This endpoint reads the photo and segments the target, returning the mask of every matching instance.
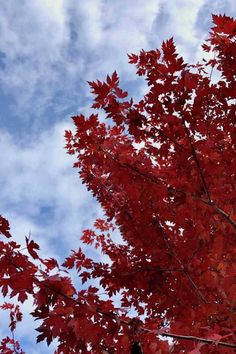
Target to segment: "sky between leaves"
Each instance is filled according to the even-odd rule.
[[[73,159],[67,155],[64,147],[64,130],[72,127],[70,116],[79,113],[90,114],[91,97],[86,81],[105,78],[106,74],[110,74],[116,69],[120,77],[122,86],[133,96],[139,98],[145,91],[144,80],[136,79],[134,67],[128,64],[127,53],[136,53],[142,48],[146,50],[158,47],[163,40],[173,36],[179,52],[186,61],[192,62],[201,58],[200,45],[206,37],[211,24],[211,13],[236,16],[236,0],[113,0],[88,0],[84,1],[72,0],[36,0],[8,1],[0,0],[0,102],[1,106],[0,127],[0,183],[1,187],[0,202],[0,213],[9,219],[13,234],[19,243],[23,242],[25,236],[31,232],[33,239],[41,245],[42,255],[46,257],[57,257],[62,260],[68,255],[70,249],[79,247],[81,230],[90,226],[95,218],[101,214],[100,208],[81,184],[76,171],[72,169]],[[53,353],[53,347],[47,348],[43,343],[35,345],[35,323],[26,315],[24,325],[19,325],[17,335],[25,351],[32,354]],[[6,333],[6,318],[0,315],[0,336]],[[29,302],[22,307],[27,311],[31,306]]]

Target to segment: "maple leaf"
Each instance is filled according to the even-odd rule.
[[[11,236],[10,232],[9,231],[10,229],[8,220],[7,220],[3,217],[0,215],[0,234],[3,234],[5,237],[10,238]]]
[[[39,257],[36,251],[34,250],[38,250],[40,249],[38,244],[36,243],[32,240],[30,240],[30,237],[25,237],[26,243],[27,248],[29,253],[33,259],[39,259]]]
[[[65,258],[67,259],[63,262],[62,266],[68,268],[68,269],[72,269],[74,267],[75,261],[75,257],[73,254],[72,256]]]
[[[132,64],[136,64],[138,61],[138,55],[132,54],[128,54],[129,62],[130,63]]]
[[[52,270],[56,268],[60,268],[59,267],[57,260],[53,258],[48,258],[50,259],[46,259],[42,260],[42,262],[46,267],[48,270]]]
[[[26,292],[22,291],[21,291],[18,296],[18,301],[20,301],[22,303],[26,302],[24,301],[27,300],[28,296]]]
[[[114,71],[111,77],[107,75],[107,80],[106,80],[108,85],[109,85],[110,88],[114,88],[118,86],[119,82],[119,78],[116,71]]]

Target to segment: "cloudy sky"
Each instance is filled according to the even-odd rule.
[[[31,232],[32,236],[41,246],[43,256],[48,257],[54,256],[62,260],[71,250],[79,247],[81,230],[89,227],[102,210],[83,187],[76,172],[72,167],[74,158],[67,155],[64,147],[64,130],[72,126],[70,116],[79,113],[90,114],[91,96],[86,81],[104,78],[106,74],[110,74],[116,69],[121,79],[123,87],[135,97],[139,97],[145,89],[143,81],[135,78],[135,68],[127,63],[127,53],[137,52],[142,48],[146,50],[158,47],[163,40],[173,36],[179,52],[187,62],[201,59],[201,44],[206,37],[211,24],[211,14],[225,14],[236,17],[236,0],[88,0],[84,1],[74,0],[0,0],[0,102],[1,106],[0,121],[0,213],[9,219],[13,233],[18,242],[22,243],[25,236]],[[32,324],[26,315],[24,325],[20,325],[17,334],[23,345],[25,351],[32,354],[53,353],[53,348],[46,349],[44,345],[34,345],[35,332],[31,330]],[[6,333],[4,322],[5,318],[0,315],[0,335]],[[25,311],[32,304],[24,304]]]

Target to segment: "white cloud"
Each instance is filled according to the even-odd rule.
[[[0,50],[5,56],[3,61],[5,66],[2,72],[1,79],[2,88],[16,100],[18,112],[29,112],[32,108],[32,100],[34,105],[34,115],[42,114],[47,106],[51,105],[53,100],[53,106],[61,106],[61,98],[56,98],[57,93],[63,93],[63,105],[68,104],[77,98],[78,82],[85,86],[82,80],[94,79],[99,76],[117,69],[126,74],[128,69],[126,53],[134,50],[138,51],[141,47],[147,48],[152,24],[158,11],[160,1],[124,1],[114,2],[98,0],[89,0],[85,2],[71,1],[34,1],[26,0],[16,5],[11,1],[4,3],[0,12],[0,34],[3,39],[0,46]],[[19,119],[23,119],[22,115]]]
[[[178,45],[179,50],[188,61],[196,55],[196,48],[206,33],[200,31],[201,27],[205,27],[206,19],[210,19],[212,10],[216,13],[218,9],[235,13],[235,1],[227,0],[227,6],[218,1],[212,3],[205,0],[179,0],[175,1],[153,0],[148,1],[136,0],[125,1],[93,0],[82,1],[72,0],[39,0],[33,1],[25,0],[18,3],[11,1],[4,2],[0,12],[0,31],[1,41],[0,50],[5,56],[3,60],[5,67],[2,72],[1,79],[2,88],[8,92],[16,100],[19,114],[23,111],[32,113],[32,102],[34,116],[41,115],[49,105],[60,110],[73,106],[78,97],[78,85],[80,93],[86,88],[85,81],[96,79],[117,68],[124,80],[134,78],[130,74],[134,72],[127,63],[126,53],[138,51],[142,48],[147,49],[158,46],[162,40],[174,35]],[[18,119],[24,119],[22,114]]]
[[[128,2],[124,0],[112,2],[108,1],[90,0],[92,1],[81,2],[76,9],[73,19],[74,20],[73,27],[76,34],[77,32],[78,45],[80,49],[80,56],[85,48],[85,55],[89,55],[89,61],[86,66],[87,70],[85,74],[87,78],[91,80],[104,75],[117,69],[125,80],[131,72],[130,67],[127,63],[127,58],[126,54],[134,51],[138,51],[142,48],[148,49],[150,46],[149,41],[152,29],[153,22],[159,10],[161,1],[155,0],[146,2],[132,0]],[[80,26],[75,25],[81,21]]]
[[[90,220],[98,214],[98,206],[81,183],[75,169],[72,168],[75,159],[66,154],[66,150],[63,147],[65,144],[63,136],[68,124],[60,123],[43,133],[26,147],[19,142],[14,141],[14,138],[7,133],[1,132],[0,139],[0,150],[1,172],[0,178],[1,186],[1,197],[2,213],[5,212],[10,221],[16,222],[15,230],[19,233],[24,223],[24,231],[26,234],[30,231],[42,240],[47,239],[52,243],[55,239],[60,243],[64,244],[65,249],[69,250],[78,245],[81,230],[88,226]],[[21,223],[22,218],[27,219]]]
[[[0,24],[1,44],[0,49],[6,57],[4,62],[5,68],[1,77],[1,82],[2,86],[10,91],[13,90],[13,94],[17,100],[18,108],[24,109],[29,103],[33,96],[36,97],[39,93],[41,98],[44,97],[44,102],[50,100],[55,82],[57,74],[53,67],[57,65],[62,59],[62,51],[68,39],[65,15],[63,5],[63,1],[41,1],[23,1],[17,5],[13,1],[5,2],[1,8],[0,15]],[[40,94],[40,89],[44,92]]]

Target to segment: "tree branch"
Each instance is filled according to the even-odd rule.
[[[172,142],[177,147],[182,151],[185,150],[185,147],[180,144],[175,140],[171,137],[164,133],[161,129],[157,129],[154,125],[149,123],[150,126],[158,132],[156,133],[158,133],[164,137]]]
[[[185,128],[186,132],[186,135],[188,139],[189,143],[191,147],[191,151],[192,155],[197,167],[202,183],[204,191],[207,197],[207,201],[201,200],[206,204],[213,207],[216,211],[219,214],[226,220],[236,229],[236,222],[230,218],[230,216],[222,209],[216,205],[216,204],[211,198],[210,192],[207,186],[205,178],[195,149],[190,137],[189,132],[187,126],[186,128],[185,120],[183,120],[183,124]]]
[[[180,260],[168,238],[163,231],[163,233],[164,239],[169,249],[173,256],[179,264],[185,277],[186,277],[194,289],[200,299],[206,304],[207,304],[207,300],[204,297],[202,293],[197,286],[187,271],[185,266],[183,264],[181,260]]]
[[[209,201],[204,201],[206,200],[201,199],[202,202],[208,205],[213,207],[216,211],[219,214],[226,220],[236,229],[236,223],[224,210],[219,207],[213,202]]]
[[[189,144],[191,148],[191,153],[197,167],[198,172],[200,176],[203,188],[209,202],[211,201],[211,198],[209,190],[207,186],[203,172],[198,158],[197,155],[195,148],[191,140],[189,133],[189,131],[185,123],[184,117],[183,119],[183,123],[186,133],[186,134]]]
[[[222,341],[218,341],[211,339],[204,338],[193,336],[184,335],[171,333],[167,332],[163,332],[159,334],[162,336],[163,336],[176,339],[181,339],[185,340],[196,341],[208,344],[214,344],[220,346],[234,348],[236,348],[236,344],[224,342]]]

